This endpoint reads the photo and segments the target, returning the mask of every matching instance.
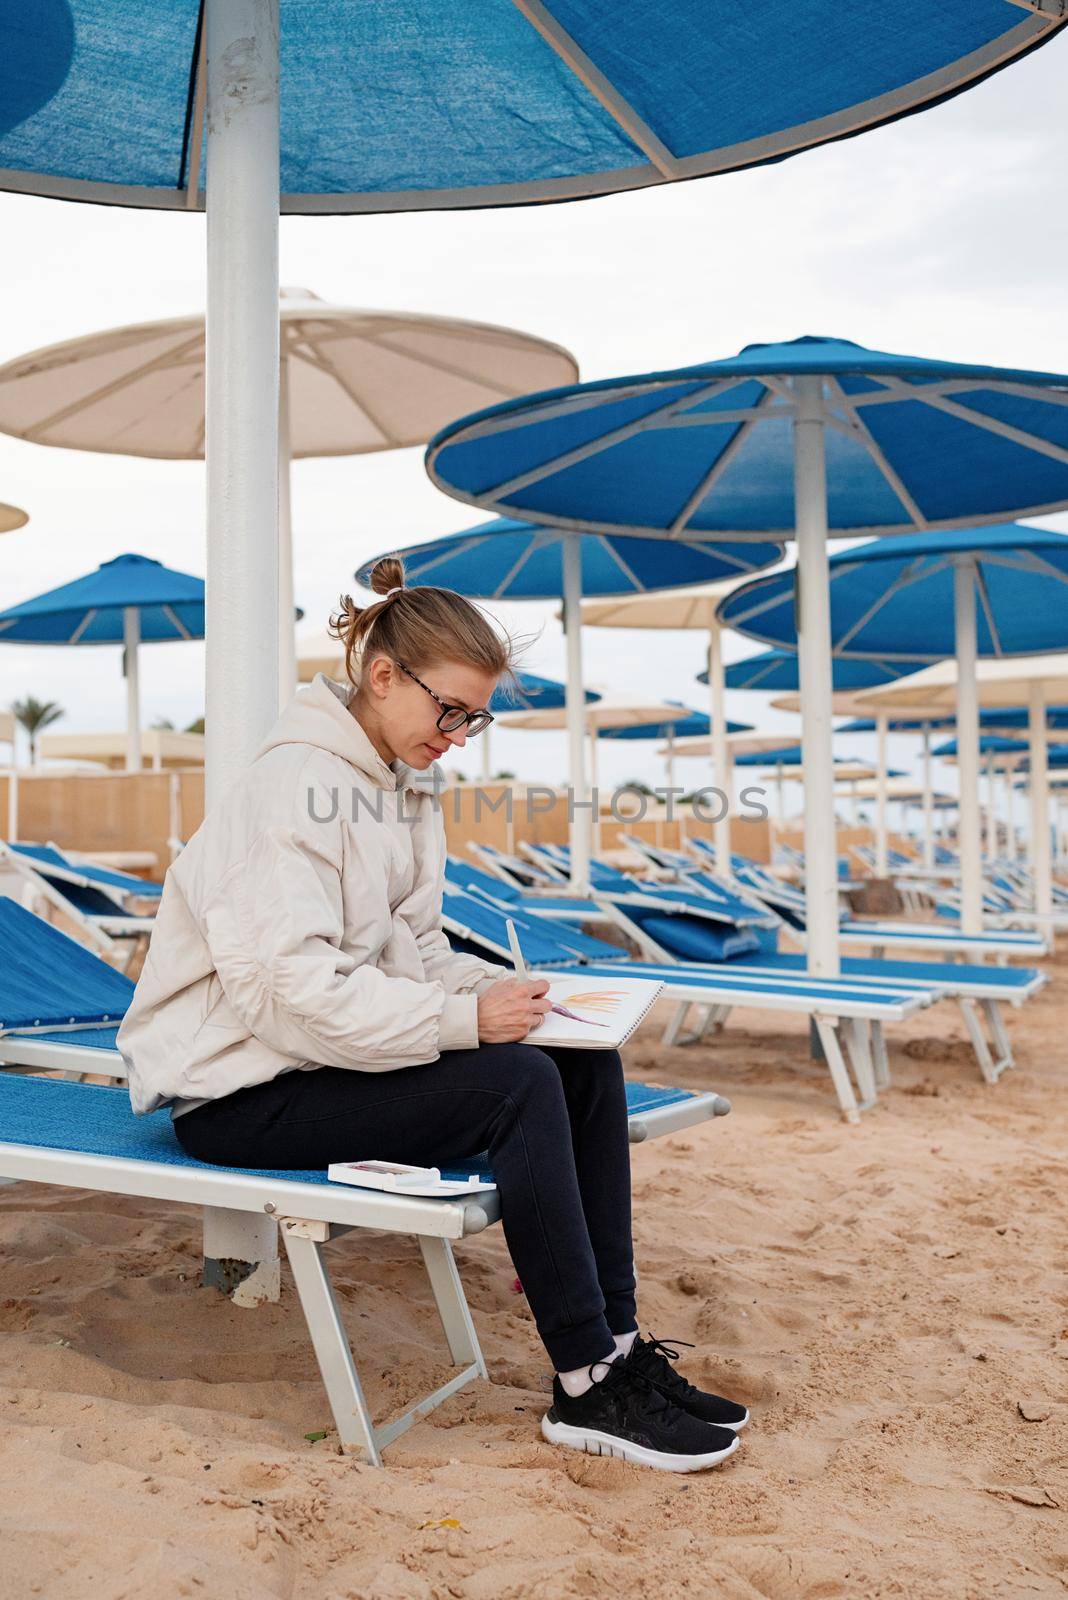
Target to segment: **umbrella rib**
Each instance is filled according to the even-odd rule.
[[[509,398],[514,398],[529,391],[524,388],[520,388],[495,382],[488,378],[427,354],[414,354],[394,345],[386,335],[367,334],[362,336],[364,342],[387,351],[392,355],[417,366],[440,372]]]
[[[1068,449],[995,419],[986,417],[951,399],[932,393],[917,393],[899,380],[887,378],[887,382],[901,398],[908,398],[942,411],[972,425],[1064,464],[1068,464]],[[972,388],[982,387],[978,382]]]
[[[124,389],[146,376],[163,369],[185,354],[203,345],[203,331],[199,330],[195,335],[124,375],[75,400],[22,431],[20,436],[31,441],[55,425]]]
[[[753,409],[754,415],[739,426],[712,466],[703,476],[669,527],[669,534],[674,535],[682,532],[693,515],[735,457],[760,419],[758,412],[772,399],[772,390],[765,386],[764,393]]]
[[[701,541],[691,538],[674,542],[676,548],[684,548],[706,555],[713,549],[719,560],[742,573],[752,573],[763,568],[755,568],[753,563],[744,557],[735,555],[715,541]]]
[[[417,572],[420,577],[437,566],[479,547],[484,536],[472,534],[470,537],[456,536],[464,540],[462,544],[448,550],[440,550],[429,559],[424,559],[420,565],[419,546],[400,554],[402,559],[409,558],[417,563]]]
[[[504,591],[511,584],[535,551],[550,543],[556,542],[558,536],[546,535],[539,531],[528,538],[526,546],[507,571],[501,581],[495,587],[494,598],[508,598]]]
[[[620,569],[627,577],[637,591],[645,592],[647,588],[616,548],[610,543],[604,534],[599,534],[594,536],[604,548]]]
[[[87,610],[80,622],[67,641],[68,645],[76,645],[97,614],[97,608],[93,607]]]
[[[979,377],[948,379],[918,386],[910,386],[902,380],[885,375],[879,375],[878,381],[886,387],[868,394],[850,397],[855,406],[867,408],[896,402],[901,396],[899,389],[910,398],[921,398],[926,394],[946,396],[962,393],[971,393],[984,386],[996,388],[1000,391],[1040,400],[1056,405],[1068,405],[1068,388],[1064,384],[1047,386],[1000,380],[993,376],[985,380]]]
[[[375,411],[367,401],[356,393],[343,374],[330,359],[316,344],[313,338],[305,334],[302,341],[312,353],[315,359],[310,364],[319,366],[320,370],[332,377],[342,391],[357,408],[369,421],[386,443],[395,445],[400,443],[390,432],[380,420]],[[290,353],[291,358],[299,344],[295,341]]]
[[[974,572],[976,588],[990,634],[995,656],[1001,657],[1003,653],[999,635],[994,618],[993,610],[985,577],[980,562],[976,562]]]
[[[188,641],[192,639],[192,635],[174,611],[170,604],[164,603],[161,608],[164,614],[172,624],[183,639]]]
[[[611,82],[596,66],[539,0],[512,0],[516,7],[556,54],[664,178],[671,180],[682,176],[683,169],[680,163]]]
[[[939,570],[943,562],[925,566],[918,562],[911,562],[887,589],[882,592],[842,635],[833,648],[832,654],[847,647],[861,630],[895,594]],[[841,572],[858,570],[859,562],[841,568]]]
[[[888,460],[837,379],[831,377],[830,382],[839,402],[856,425],[858,436],[890,488],[908,512],[915,525],[922,530],[928,526],[921,510],[899,475]]]
[[[554,472],[564,470],[627,440],[684,407],[697,404],[721,391],[725,386],[722,379],[675,398],[653,411],[611,430],[607,433],[521,474],[497,484],[489,491],[495,500],[509,495],[540,481]],[[747,380],[735,379],[728,387]]]
[[[201,0],[198,16],[195,52],[195,85],[190,125],[188,131],[188,144],[183,154],[186,205],[187,209],[196,209],[199,197],[199,182],[203,136],[205,121],[207,81],[206,56],[206,32],[204,10],[204,0]]]

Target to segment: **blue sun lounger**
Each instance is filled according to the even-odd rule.
[[[113,885],[103,885],[99,875],[109,878],[117,875],[71,862],[51,845],[0,842],[0,867],[4,881],[0,892],[20,891],[38,904],[46,904],[76,925],[87,941],[126,964],[137,947],[135,941],[145,941],[153,926],[154,917],[137,915],[125,907]]]
[[[487,1370],[449,1243],[496,1222],[500,1211],[495,1191],[446,1200],[393,1195],[331,1183],[323,1172],[261,1172],[223,1168],[194,1161],[180,1149],[167,1111],[135,1118],[123,1083],[105,1087],[24,1075],[30,1071],[95,1072],[121,1080],[126,1070],[115,1045],[116,1023],[128,1004],[134,985],[91,952],[5,896],[0,898],[0,1113],[0,1182],[39,1182],[273,1216],[279,1225],[342,1446],[377,1465],[384,1447],[418,1419]],[[385,1427],[374,1427],[321,1250],[328,1241],[358,1226],[416,1237],[457,1374]],[[714,1093],[627,1083],[628,1123],[632,1144],[680,1130],[730,1111],[729,1101]],[[483,1156],[463,1165],[491,1177]]]
[[[957,1000],[984,1081],[994,1084],[1004,1071],[1016,1064],[1001,1008],[1005,1002],[1017,1008],[1047,985],[1047,975],[1034,969],[940,962],[845,958],[841,964],[840,981],[866,985],[888,983],[904,988],[917,987],[926,991],[932,983],[941,987],[943,998]],[[747,971],[806,978],[805,955],[778,952],[741,957],[727,964]],[[711,1024],[707,1015],[695,1037],[700,1037]]]
[[[715,1006],[723,1017],[737,1006],[803,1016],[815,1024],[843,1116],[851,1122],[876,1100],[877,1081],[886,1077],[883,1023],[901,1021],[942,996],[939,986],[860,985],[832,980],[806,980],[734,970],[731,965],[630,960],[609,944],[568,927],[541,922],[536,915],[494,902],[480,894],[449,890],[443,896],[443,923],[454,946],[510,963],[506,921],[512,919],[526,963],[549,976],[627,976],[655,979],[665,984],[664,997],[678,1008]],[[855,1076],[862,1100],[858,1103],[846,1062]]]

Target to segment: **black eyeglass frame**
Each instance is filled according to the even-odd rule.
[[[468,730],[467,737],[474,737],[483,731],[495,720],[494,714],[485,709],[470,712],[460,706],[447,703],[402,662],[397,660],[396,665],[428,694],[442,708],[435,724],[439,730],[445,732],[455,732],[466,726]],[[446,728],[445,719],[450,716],[461,718]]]

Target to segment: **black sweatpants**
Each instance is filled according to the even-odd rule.
[[[447,1052],[429,1064],[379,1073],[324,1067],[293,1072],[207,1103],[174,1119],[175,1132],[184,1150],[197,1159],[231,1166],[282,1170],[326,1167],[331,1161],[381,1159],[447,1167],[488,1149],[497,1181],[505,1237],[538,1329],[556,1370],[578,1369],[612,1353],[613,1336],[636,1328],[626,1096],[620,1056],[615,1050],[544,1049],[517,1042]]]

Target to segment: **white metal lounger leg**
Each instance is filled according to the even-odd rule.
[[[689,1009],[689,1002],[679,1002],[675,1007],[673,1013],[665,1027],[661,1042],[665,1046],[672,1046],[677,1043]]]
[[[308,1223],[282,1218],[282,1230],[294,1280],[343,1449],[360,1452],[371,1465],[382,1465],[377,1439],[320,1247],[330,1235],[329,1223]]]
[[[1014,1066],[1014,1057],[1003,1014],[997,999],[985,999],[981,1003],[998,1056],[995,1066],[995,1071],[998,1077],[1005,1070]]]
[[[960,1006],[974,1051],[984,1080],[992,1084],[997,1082],[1003,1072],[1014,1065],[1012,1049],[997,1000],[986,999],[979,1002],[961,997]],[[994,1048],[992,1053],[978,1013],[980,1007],[988,1025]]]
[[[964,1020],[983,1079],[988,1083],[996,1083],[998,1074],[978,1013],[976,1003],[973,999],[961,997],[959,1003]]]
[[[474,1364],[483,1378],[487,1374],[477,1335],[449,1241],[443,1238],[420,1236],[419,1243],[436,1305],[454,1365],[464,1367]]]
[[[453,1378],[389,1423],[376,1429],[369,1412],[320,1245],[346,1229],[324,1223],[284,1217],[279,1220],[295,1282],[343,1449],[362,1455],[372,1465],[381,1466],[381,1451],[414,1423],[474,1379],[487,1377],[484,1361],[448,1240],[418,1236],[436,1305],[454,1363],[463,1367]]]
[[[813,1019],[838,1098],[843,1115],[848,1122],[855,1124],[859,1122],[859,1109],[842,1053],[835,1021],[831,1017],[816,1015]]]
[[[874,1105],[877,1097],[876,1085],[871,1053],[868,1025],[865,1019],[859,1018],[844,1019],[847,1052],[861,1097],[861,1109],[867,1109]]]
[[[888,1088],[891,1082],[884,1028],[881,1021],[875,1020],[871,1024],[872,1055],[877,1088]]]

